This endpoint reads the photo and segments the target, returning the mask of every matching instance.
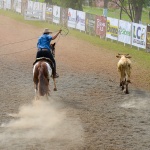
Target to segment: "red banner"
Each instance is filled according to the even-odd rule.
[[[106,23],[107,19],[103,16],[96,16],[96,35],[98,35],[102,38],[104,38],[106,35]]]

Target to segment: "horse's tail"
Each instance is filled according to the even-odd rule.
[[[39,68],[39,75],[38,79],[39,77],[39,81],[38,88],[40,97],[41,96],[43,96],[49,93],[49,82],[46,76],[45,77],[44,66],[41,64]]]

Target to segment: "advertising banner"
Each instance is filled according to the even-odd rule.
[[[33,5],[32,10],[39,11],[39,9],[40,5],[39,7],[40,3],[38,2],[33,2]]]
[[[4,7],[6,9],[11,9],[11,0],[5,0]]]
[[[96,35],[98,35],[102,38],[104,38],[106,35],[106,21],[107,21],[106,17],[102,16],[96,16]]]
[[[6,0],[3,0],[3,9],[7,10],[6,9]]]
[[[76,29],[80,30],[81,31],[85,31],[85,12],[79,11],[77,11],[76,20]]]
[[[95,35],[95,15],[87,13],[86,14],[86,19],[85,23],[86,27],[86,32],[91,34]]]
[[[132,23],[132,45],[140,48],[146,49],[146,34],[147,26],[141,25],[142,24]]]
[[[13,10],[19,13],[21,13],[21,0],[14,0],[13,3]]]
[[[0,0],[0,8],[1,10],[4,6],[3,7],[4,1],[2,0]]]
[[[46,7],[46,3],[39,3],[39,11],[42,12],[42,20],[45,20],[45,15]]]
[[[75,28],[76,28],[76,10],[69,8],[68,11],[68,27]]]
[[[46,9],[45,13],[47,14],[45,14],[46,20],[53,22],[51,21],[53,21],[53,6],[48,4],[46,4]]]
[[[118,41],[128,44],[131,44],[131,31],[132,27],[131,29],[132,25],[131,27],[132,24],[129,22],[121,20],[119,20],[119,24],[118,37]]]
[[[27,9],[30,11],[34,10],[33,9],[33,3],[35,2],[31,1],[28,1]]]
[[[68,16],[68,9],[65,8],[61,8],[60,22],[61,25],[67,26]]]
[[[16,10],[15,8],[16,12],[21,13],[21,0],[16,0]]]
[[[42,3],[30,1],[28,1],[28,6],[26,11],[25,12],[24,16],[25,20],[45,20],[45,15],[46,7],[46,3]]]
[[[120,20],[113,18],[107,17],[107,26],[106,33],[106,37],[114,40],[118,40],[118,21]]]
[[[60,22],[60,7],[58,6],[53,6],[53,22],[57,24],[61,23]]]

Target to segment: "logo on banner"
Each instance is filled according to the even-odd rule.
[[[106,26],[106,24],[105,23],[100,20],[102,19],[97,19],[97,29],[98,27],[100,31],[104,31]]]
[[[145,30],[144,26],[143,28],[139,26],[138,27],[134,26],[133,27],[133,39],[134,37],[133,43],[140,44],[141,45],[145,45],[144,38],[145,40]]]
[[[72,16],[71,12],[68,12],[68,20],[72,22],[75,22],[76,20],[76,18],[72,18]]]
[[[80,20],[80,18],[78,14],[76,17],[76,22],[77,24]]]
[[[118,30],[119,35],[122,35],[131,36],[131,32],[126,30],[125,28],[119,27],[119,32]]]
[[[56,11],[56,17],[58,14],[58,8]]]
[[[52,15],[52,8],[48,7],[46,9],[46,14],[50,15],[51,13]]]
[[[144,40],[145,30],[145,28],[137,27],[137,29],[134,25],[133,27],[133,37],[139,39],[140,40]]]
[[[107,34],[108,32],[111,36],[116,37],[118,37],[118,27],[116,26],[111,25],[109,20],[107,20]]]
[[[79,22],[84,25],[85,25],[85,20],[83,19],[78,15],[76,17],[76,21],[77,25]]]

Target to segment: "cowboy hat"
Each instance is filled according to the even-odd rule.
[[[45,28],[43,32],[43,34],[48,33],[53,33],[47,28]]]

